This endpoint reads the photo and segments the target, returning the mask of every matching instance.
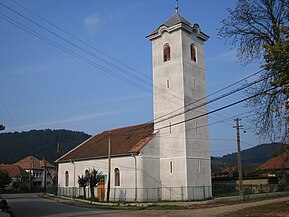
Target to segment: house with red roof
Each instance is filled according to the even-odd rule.
[[[289,152],[287,151],[286,151],[280,155],[276,157],[271,159],[258,167],[257,169],[262,170],[268,171],[271,170],[285,170],[289,171]]]
[[[22,189],[26,187],[28,187],[29,181],[29,173],[28,173],[23,169],[20,166],[11,164],[0,164],[0,171],[5,172],[9,175],[12,180],[9,186],[10,187],[14,189]]]
[[[43,159],[44,160],[40,160],[33,156],[29,156],[13,164],[20,167],[24,170],[29,174],[30,173],[29,179],[30,179],[31,186],[36,187],[44,187],[45,179],[46,181],[46,186],[52,186],[54,181],[54,175],[56,168],[56,167],[47,161]]]

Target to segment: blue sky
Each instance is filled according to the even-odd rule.
[[[27,131],[33,129],[67,129],[85,132],[92,135],[108,129],[142,123],[152,120],[153,112],[152,93],[136,87],[121,80],[59,49],[4,20],[3,15],[13,19],[42,35],[96,63],[110,70],[115,71],[111,66],[97,60],[80,50],[74,49],[71,45],[49,33],[8,9],[0,5],[0,59],[1,88],[0,97],[0,123],[5,124],[6,130],[2,132]],[[89,0],[82,1],[78,0],[2,0],[1,2],[12,9],[58,34],[66,39],[78,44],[79,42],[35,16],[15,3],[18,3],[108,55],[150,78],[152,77],[151,42],[145,37],[175,13],[175,0],[111,0],[107,1]],[[235,58],[236,51],[217,38],[217,28],[221,26],[221,22],[227,15],[226,8],[234,6],[235,1],[229,0],[214,1],[210,0],[194,1],[180,0],[179,13],[192,23],[198,23],[203,31],[210,36],[205,48],[207,87],[207,94],[212,93],[259,70],[257,64],[242,66]],[[211,155],[217,156],[236,151],[234,122],[232,118],[222,123],[211,125],[209,129],[210,133]],[[249,111],[241,104],[209,116],[210,124]],[[250,130],[250,123],[243,118],[242,123],[246,129],[247,133],[241,135],[243,149],[262,143]],[[210,105],[209,110],[228,104],[245,96],[241,93]],[[95,53],[100,57],[109,60],[102,53]],[[135,75],[139,76],[137,72],[126,69]],[[95,52],[90,48],[81,45],[90,51]]]

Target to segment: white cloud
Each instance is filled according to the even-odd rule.
[[[92,31],[96,29],[99,25],[101,23],[101,19],[99,14],[95,13],[93,14],[92,14],[88,16],[84,19],[84,25],[88,30]]]

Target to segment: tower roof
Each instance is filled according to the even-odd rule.
[[[192,24],[183,17],[177,12],[172,16],[163,24],[161,25],[164,25],[168,27],[170,27],[180,23],[187,24],[185,25],[191,26]]]
[[[152,35],[158,32],[159,28],[162,26],[171,27],[177,24],[182,23],[188,25],[186,26],[191,26],[192,24],[183,17],[177,12],[172,16],[165,22],[161,25],[149,35]]]
[[[172,16],[155,30],[150,34],[147,37],[147,38],[152,39],[159,36],[161,34],[162,30],[165,30],[169,32],[177,29],[182,28],[188,31],[193,31],[191,30],[196,29],[199,34],[199,38],[200,37],[204,40],[206,40],[210,37],[200,31],[200,28],[198,24],[192,24],[178,13],[178,11],[176,11]]]

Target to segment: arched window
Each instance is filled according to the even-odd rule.
[[[171,58],[170,49],[170,45],[169,44],[165,44],[163,48],[163,61],[165,62],[170,60]]]
[[[197,55],[196,48],[194,44],[191,44],[190,48],[191,50],[191,60],[195,62],[197,62]]]
[[[115,186],[120,186],[120,172],[118,168],[115,168],[114,172],[115,178]]]
[[[67,170],[65,173],[65,186],[68,187],[69,185],[69,173]]]

